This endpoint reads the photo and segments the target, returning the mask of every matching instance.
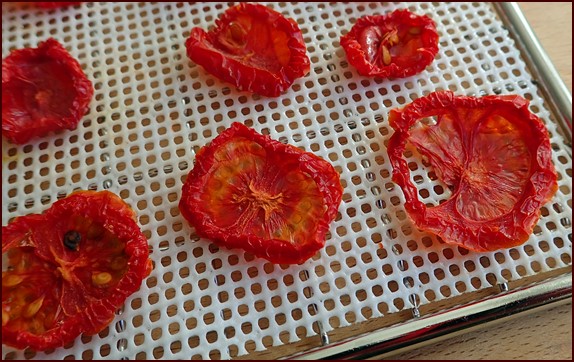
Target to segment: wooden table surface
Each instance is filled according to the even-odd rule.
[[[443,360],[466,359],[531,359],[535,360],[558,359],[572,360],[572,301],[566,304],[515,318],[493,326],[489,326],[473,332],[462,334],[434,344],[392,356],[391,359],[430,359]],[[568,88],[572,93],[572,3],[518,3],[542,45]]]

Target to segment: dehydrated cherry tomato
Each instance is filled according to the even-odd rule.
[[[301,32],[296,22],[271,9],[259,4],[241,3],[228,9],[216,22],[216,27],[207,33],[202,29],[195,26],[186,42],[187,54],[189,58],[215,76],[236,86],[241,90],[258,93],[265,96],[278,96],[292,85],[294,80],[307,74],[310,69],[310,63]]]
[[[2,275],[2,343],[22,349],[28,347],[38,350],[60,347],[72,341],[82,333],[95,334],[107,326],[115,316],[115,312],[124,302],[127,297],[139,289],[142,281],[151,271],[147,239],[140,230],[135,220],[135,213],[119,196],[107,191],[78,191],[56,202],[42,214],[34,214],[18,217],[2,229],[3,270]]]
[[[433,61],[438,51],[438,34],[432,19],[425,15],[416,15],[406,9],[400,9],[384,15],[372,15],[359,18],[348,33],[340,37],[340,43],[346,53],[349,63],[354,66],[362,76],[377,76],[385,78],[398,78],[407,77],[421,72]]]
[[[196,233],[228,248],[240,248],[275,263],[302,263],[323,247],[330,223],[336,216],[342,197],[342,189],[338,174],[331,164],[319,157],[290,145],[283,144],[259,133],[239,123],[235,123],[197,153],[194,167],[187,176],[179,206],[183,216],[195,227]]]
[[[547,130],[541,120],[528,109],[529,101],[517,95],[489,96],[479,97],[456,96],[451,92],[434,92],[416,100],[402,109],[390,111],[389,122],[395,130],[388,143],[388,153],[393,169],[393,179],[402,189],[406,199],[405,208],[417,227],[435,233],[448,243],[456,244],[475,251],[490,251],[520,245],[527,240],[540,216],[540,209],[557,191],[557,175],[551,159],[551,148]],[[428,160],[439,179],[450,189],[451,195],[447,200],[434,207],[429,207],[418,198],[419,192],[411,180],[409,166],[403,155],[408,141]]]
[[[81,118],[87,111],[94,92],[92,84],[82,70],[77,60],[73,58],[59,42],[51,38],[39,44],[37,48],[16,49],[2,61],[2,133],[13,142],[19,144],[28,142],[31,138],[43,136],[49,132],[67,129],[72,130],[76,128]]]

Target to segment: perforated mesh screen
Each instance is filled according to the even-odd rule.
[[[98,335],[78,337],[74,344],[48,352],[17,351],[3,345],[3,358],[142,358],[151,359],[182,358],[227,359],[285,344],[367,320],[474,291],[500,283],[571,265],[572,163],[562,139],[511,38],[488,3],[430,3],[408,4],[408,9],[435,19],[440,37],[440,50],[434,62],[421,74],[404,79],[386,80],[363,78],[348,63],[338,40],[363,15],[389,12],[407,4],[379,3],[328,4],[322,3],[269,3],[270,7],[297,21],[303,33],[311,61],[311,71],[278,99],[247,94],[215,78],[186,58],[184,43],[194,25],[208,29],[229,4],[209,3],[89,3],[50,11],[2,3],[2,54],[5,58],[13,48],[34,47],[49,36],[57,39],[77,58],[97,89],[89,111],[75,131],[49,135],[23,146],[13,146],[3,138],[2,225],[15,216],[44,211],[53,202],[78,189],[110,189],[135,208],[139,223],[149,240],[154,269],[139,291],[130,297],[109,327]],[[388,111],[441,88],[465,95],[518,94],[531,100],[531,109],[547,123],[560,185],[556,196],[542,210],[542,216],[530,239],[520,247],[489,253],[477,253],[444,244],[431,235],[414,228],[403,209],[403,193],[393,182],[385,146],[392,131],[387,122]],[[301,266],[278,266],[239,251],[222,249],[196,236],[177,208],[183,181],[192,167],[196,151],[236,121],[329,160],[340,173],[345,194],[323,251]],[[413,155],[410,161],[418,165],[411,173],[425,202],[436,203],[448,197],[447,191]]]

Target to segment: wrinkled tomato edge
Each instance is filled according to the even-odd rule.
[[[2,228],[2,253],[7,252],[11,247],[16,245],[31,233],[30,224],[35,225],[39,222],[52,220],[73,215],[82,215],[99,222],[125,242],[125,252],[128,257],[128,269],[126,273],[115,287],[116,293],[111,294],[111,299],[95,301],[85,313],[77,314],[68,318],[60,325],[41,335],[37,335],[23,331],[17,331],[2,327],[2,343],[19,349],[30,348],[37,351],[42,351],[63,346],[71,342],[82,333],[93,335],[104,329],[115,317],[115,312],[125,301],[128,297],[139,289],[143,280],[151,273],[152,265],[149,255],[147,238],[143,234],[135,220],[135,212],[118,196],[108,191],[76,191],[65,198],[57,201],[47,210],[42,214],[33,214],[17,217],[10,223]]]
[[[311,257],[325,245],[325,237],[331,223],[337,215],[339,205],[342,199],[343,191],[338,173],[328,162],[311,153],[303,151],[294,146],[278,142],[265,135],[260,134],[240,123],[234,122],[232,126],[223,132],[208,145],[202,148],[196,155],[194,168],[189,173],[183,187],[179,208],[183,216],[195,229],[197,235],[212,240],[217,244],[229,248],[239,248],[277,264],[301,264]],[[281,154],[288,158],[294,157],[298,158],[300,170],[310,176],[316,183],[323,199],[326,209],[322,218],[317,221],[317,232],[312,239],[299,244],[293,244],[282,240],[261,238],[253,235],[247,236],[230,235],[227,231],[208,223],[200,205],[194,198],[203,191],[204,179],[216,161],[213,156],[219,147],[235,137],[242,137],[257,143],[267,151]]]
[[[79,62],[56,40],[49,37],[46,41],[39,43],[38,48],[27,48],[14,50],[2,61],[2,82],[3,86],[2,97],[10,97],[11,95],[4,92],[4,84],[10,82],[11,78],[16,74],[19,67],[30,59],[41,57],[45,57],[55,62],[65,64],[68,69],[74,85],[75,91],[75,97],[72,108],[70,110],[71,114],[67,117],[55,117],[44,120],[45,126],[31,127],[22,127],[10,117],[5,115],[5,110],[8,115],[7,109],[2,111],[2,134],[15,144],[22,144],[26,143],[33,138],[45,136],[46,133],[65,129],[74,130],[85,113],[87,112],[94,93],[94,87],[83,71]]]
[[[340,44],[345,51],[349,63],[354,66],[360,75],[365,76],[377,76],[383,78],[402,78],[411,76],[422,72],[426,67],[432,63],[439,50],[438,46],[439,36],[434,21],[429,17],[425,15],[417,15],[406,9],[400,9],[387,14],[381,15],[369,15],[359,18],[348,33],[340,37]],[[408,67],[402,67],[392,62],[388,65],[379,66],[370,62],[358,39],[365,28],[372,26],[381,26],[386,23],[395,23],[400,24],[408,21],[421,28],[421,36],[424,43],[424,47],[417,49],[417,54],[422,58]]]
[[[479,108],[504,109],[514,117],[522,120],[523,125],[531,128],[533,138],[537,145],[532,162],[533,169],[523,197],[519,200],[520,204],[509,213],[500,217],[497,224],[481,227],[479,236],[475,236],[477,225],[468,220],[464,225],[448,225],[444,227],[454,229],[461,238],[456,240],[441,236],[445,242],[461,246],[467,249],[480,252],[497,250],[521,245],[528,239],[540,217],[540,208],[551,199],[557,190],[557,176],[551,155],[552,151],[547,129],[541,119],[529,111],[529,101],[517,95],[492,95],[480,97],[456,96],[452,91],[437,91],[414,101],[401,109],[390,110],[389,123],[395,131],[389,140],[387,149],[392,169],[392,180],[401,187],[405,197],[405,208],[418,229],[427,230],[436,225],[444,224],[444,220],[428,219],[427,207],[418,197],[418,190],[411,180],[409,165],[403,156],[410,134],[409,129],[421,119],[446,113],[455,108]]]
[[[310,61],[306,52],[306,47],[300,30],[296,22],[263,5],[247,3],[241,3],[225,11],[220,18],[215,21],[215,29],[209,32],[197,27],[192,28],[189,38],[185,42],[188,57],[194,62],[202,67],[211,74],[222,80],[235,85],[238,89],[270,97],[278,97],[291,86],[296,79],[305,76],[310,70]],[[288,35],[288,47],[291,54],[289,63],[278,72],[274,73],[262,68],[256,68],[231,57],[227,57],[223,52],[214,45],[212,40],[216,35],[222,24],[227,24],[239,16],[246,16],[262,19],[268,19],[269,23],[283,31]]]

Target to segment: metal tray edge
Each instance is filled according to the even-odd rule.
[[[376,357],[380,358],[394,353],[403,352],[409,348],[421,347],[426,343],[434,342],[452,336],[457,332],[469,332],[475,329],[484,328],[487,323],[497,323],[520,314],[557,305],[559,302],[566,303],[572,299],[572,274],[568,273],[559,277],[514,290],[504,292],[480,301],[474,302],[430,315],[410,320],[404,323],[379,330],[369,334],[325,346],[290,357],[290,359],[364,359]]]
[[[566,138],[565,142],[572,150],[572,96],[548,55],[544,50],[541,44],[527,20],[516,2],[502,2],[493,4],[494,8],[505,25],[523,50],[522,54],[528,64],[536,79],[537,86],[543,90],[546,94],[546,99],[554,109],[557,114],[557,121]]]

